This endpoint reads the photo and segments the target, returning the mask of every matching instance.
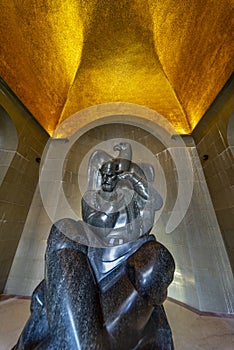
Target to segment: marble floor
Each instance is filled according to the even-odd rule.
[[[171,301],[166,301],[165,307],[173,333],[176,350],[234,350],[234,319],[206,316],[201,316],[183,307],[178,305]],[[0,303],[0,350],[10,350],[15,343],[29,315],[29,311],[30,301],[24,299],[12,298],[1,302]]]

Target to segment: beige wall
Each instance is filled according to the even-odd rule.
[[[167,148],[154,136],[141,128],[131,125],[106,124],[92,129],[78,138],[67,154],[65,160],[59,158],[62,153],[63,141],[51,140],[51,147],[57,150],[52,156],[48,170],[48,177],[47,181],[49,208],[62,213],[62,217],[71,217],[71,207],[80,217],[80,204],[82,188],[79,181],[86,177],[87,181],[87,173],[83,173],[81,165],[84,158],[93,147],[103,146],[103,142],[113,138],[124,138],[147,149],[150,153],[151,160],[156,161],[156,179],[155,186],[158,190],[163,176],[166,188],[160,187],[164,198],[164,206],[152,231],[156,236],[173,254],[176,264],[175,278],[169,290],[169,296],[202,311],[233,313],[234,308],[233,301],[234,292],[231,280],[232,276],[231,269],[204,175],[202,166],[192,137],[184,137],[184,147]],[[8,293],[30,295],[36,285],[43,278],[44,256],[48,234],[51,226],[51,222],[41,200],[39,189],[37,189],[27,219],[5,290]],[[171,154],[175,155],[183,168],[185,155],[190,159],[193,176],[193,193],[184,217],[178,226],[176,224],[172,232],[166,234],[166,227],[178,195],[178,173]],[[56,195],[55,187],[56,183],[62,186],[68,200],[70,208],[59,207],[61,200]],[[63,175],[60,179],[54,165],[63,162]],[[136,156],[143,161],[148,159],[144,148]],[[186,166],[183,170],[183,185],[186,189],[187,175]],[[183,195],[181,194],[181,207],[177,208],[179,216],[183,208]],[[111,148],[106,148],[107,152],[111,152]],[[106,143],[103,147],[111,147]],[[133,152],[137,151],[134,146]]]
[[[0,127],[0,157],[0,169],[1,173],[0,180],[0,293],[3,291],[8,275],[24,226],[38,180],[39,171],[39,165],[35,159],[40,157],[48,136],[29,113],[9,90],[7,86],[0,80],[0,116],[1,120]]]
[[[194,138],[205,176],[218,221],[233,271],[234,273],[234,159],[233,155],[234,137],[234,118],[233,114],[234,108],[234,77],[233,75],[209,109],[193,133]],[[208,155],[208,159],[204,161],[204,155]]]
[[[199,157],[195,146],[187,145],[186,151],[192,161],[194,179],[193,182],[193,194],[187,212],[180,224],[169,234],[165,234],[165,226],[173,206],[177,193],[177,182],[175,169],[169,153],[169,149],[161,152],[157,155],[166,173],[169,194],[168,194],[164,209],[159,221],[156,225],[155,230],[158,240],[163,243],[167,247],[174,257],[176,264],[176,268],[174,280],[169,289],[169,296],[176,300],[180,301],[201,311],[223,313],[234,313],[234,288],[231,268],[217,220],[208,189]],[[182,151],[176,148],[176,152],[181,152],[181,157],[183,157]]]
[[[224,243],[225,238],[221,220],[217,221],[218,207],[213,205],[214,201],[212,190],[209,185],[208,166],[217,169],[210,156],[213,149],[210,145],[217,142],[220,147],[220,132],[214,133],[213,126],[221,125],[223,120],[222,115],[213,122],[212,106],[210,119],[205,117],[194,133],[193,137],[183,137],[184,145],[179,147],[167,146],[163,145],[153,133],[153,129],[151,124],[152,132],[146,131],[142,122],[142,127],[128,124],[114,124],[114,116],[111,124],[100,125],[80,135],[64,158],[62,158],[63,148],[67,140],[50,140],[50,147],[57,151],[51,154],[51,159],[46,159],[49,163],[47,176],[44,184],[46,189],[47,197],[42,200],[38,187],[34,195],[33,200],[5,289],[6,293],[30,295],[38,282],[43,278],[44,260],[44,255],[47,239],[51,225],[51,221],[44,207],[46,199],[50,212],[57,212],[64,217],[71,217],[73,210],[80,218],[80,204],[81,194],[80,181],[87,180],[87,173],[80,169],[83,160],[94,146],[99,148],[104,142],[114,138],[124,138],[132,141],[145,148],[140,149],[137,160],[148,161],[146,149],[150,152],[150,157],[156,161],[156,178],[155,187],[162,192],[164,199],[164,206],[156,223],[153,232],[161,243],[167,246],[174,256],[176,263],[176,269],[175,278],[169,290],[170,296],[202,311],[234,313],[234,291],[231,267]],[[193,191],[185,214],[181,222],[169,234],[165,231],[177,197],[181,197],[180,206],[177,207],[179,217],[183,211],[183,201],[186,191],[178,194],[178,171],[173,160],[173,153],[182,168],[182,189],[186,189],[190,185],[184,160],[187,156],[192,167],[193,179],[191,184]],[[217,155],[220,170],[231,176],[229,159],[231,146],[227,144]],[[219,111],[228,111],[229,117],[231,112],[229,97],[231,92],[224,94],[227,99],[220,94]],[[69,203],[69,208],[63,207],[57,189],[62,186]],[[221,191],[232,189],[227,180]],[[204,162],[202,156],[205,151],[209,156],[208,161]],[[209,152],[201,147],[204,141],[209,148]],[[62,165],[62,177],[57,170]],[[110,152],[108,143],[103,146],[107,147],[106,151]],[[230,208],[226,203],[227,214]],[[213,187],[219,191],[218,184]],[[210,131],[213,136],[209,139]],[[130,119],[134,120],[134,113]],[[231,223],[227,219],[227,226]]]

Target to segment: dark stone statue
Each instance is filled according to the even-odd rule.
[[[25,349],[86,350],[98,349],[109,350],[144,350],[173,350],[173,344],[171,332],[162,303],[166,300],[168,286],[172,282],[174,270],[174,261],[169,251],[150,234],[153,224],[155,211],[162,207],[162,198],[151,184],[154,176],[152,167],[146,164],[138,165],[131,161],[131,145],[122,142],[113,149],[120,151],[119,157],[112,159],[105,152],[97,151],[91,158],[89,168],[89,179],[88,190],[82,198],[82,220],[63,219],[52,226],[48,241],[45,259],[45,278],[33,292],[31,306],[31,315],[14,349],[19,350]]]

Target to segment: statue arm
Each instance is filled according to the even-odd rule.
[[[161,196],[157,190],[153,187],[151,185],[150,190],[150,195],[152,208],[156,211],[156,210],[160,210],[163,205],[163,200]]]
[[[144,200],[148,200],[149,198],[148,183],[145,179],[141,177],[137,174],[133,172],[124,172],[118,175],[118,177],[119,180],[125,180],[129,181],[132,185],[137,194],[141,196]]]
[[[144,201],[150,201],[150,204],[153,210],[158,210],[161,208],[163,204],[163,200],[161,196],[158,191],[154,189],[154,187],[149,184],[145,178],[141,177],[137,174],[134,172],[124,172],[118,175],[119,180],[127,180],[132,184],[133,188],[139,196],[143,199],[144,203],[146,202]]]

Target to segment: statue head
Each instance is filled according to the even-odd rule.
[[[118,166],[116,162],[112,160],[104,163],[101,168],[100,171],[102,178],[101,184],[103,191],[107,192],[111,192],[115,189],[117,182],[118,178],[117,174],[118,170]]]

